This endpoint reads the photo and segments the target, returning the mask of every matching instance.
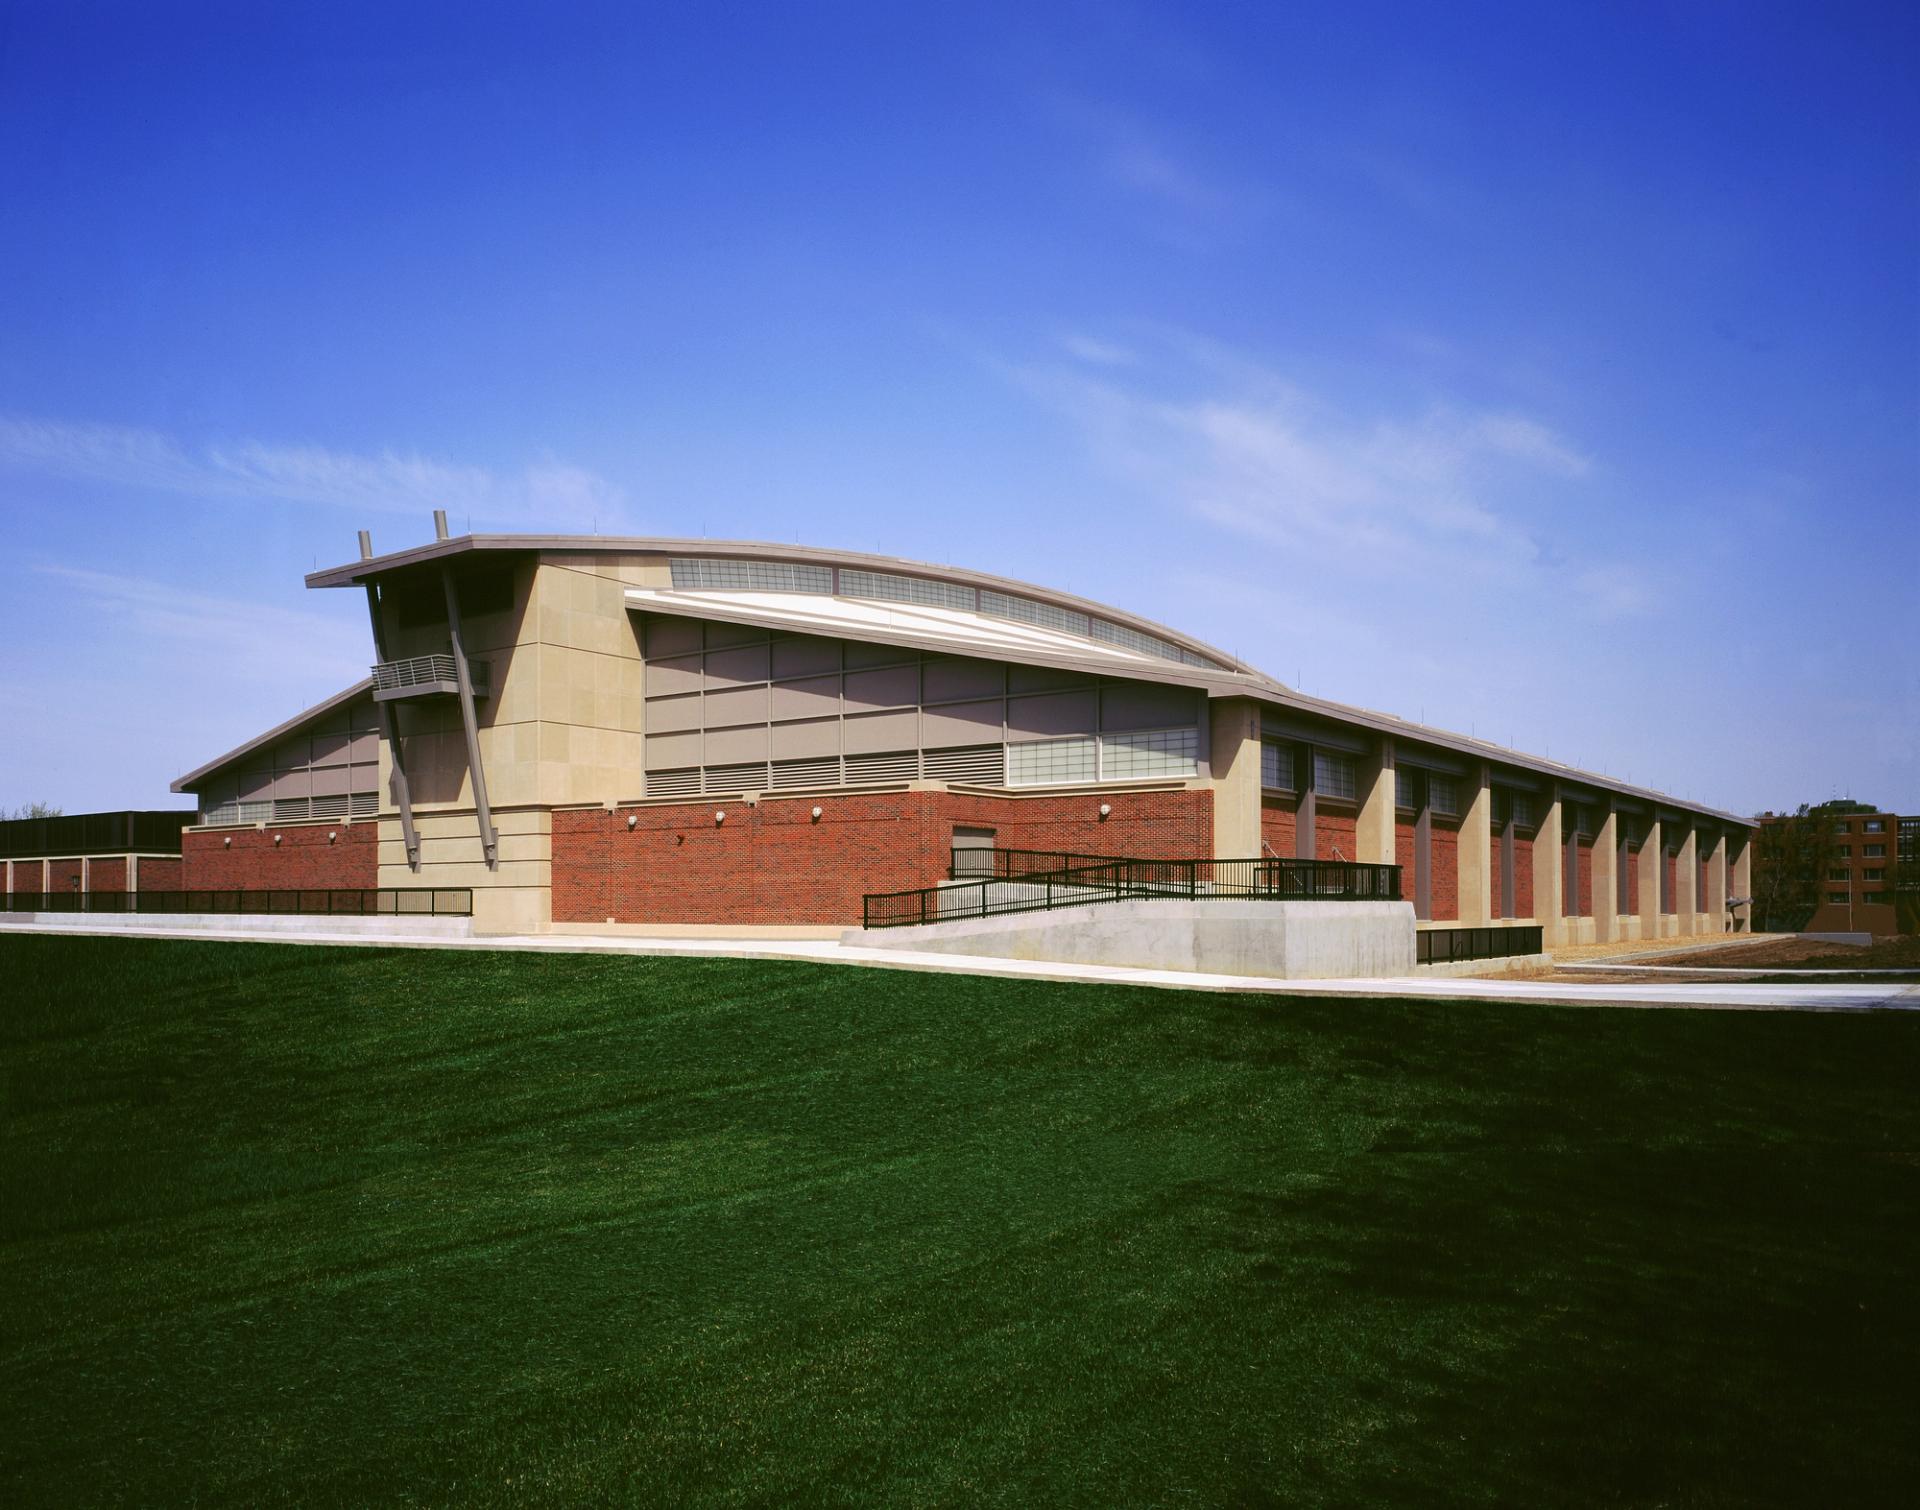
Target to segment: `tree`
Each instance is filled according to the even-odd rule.
[[[0,820],[29,819],[61,816],[63,811],[60,807],[41,802],[33,802],[12,810],[0,809]]]
[[[1836,815],[1852,807],[1844,803],[1802,804],[1793,814],[1763,822],[1754,842],[1754,909],[1762,932],[1803,930],[1822,901],[1822,893],[1837,852],[1835,840]]]

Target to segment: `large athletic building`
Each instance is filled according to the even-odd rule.
[[[1744,925],[1751,821],[1471,738],[1307,696],[1179,630],[1046,588],[950,567],[801,546],[639,538],[446,535],[427,545],[358,561],[308,576],[309,587],[364,592],[370,615],[370,677],[173,783],[199,800],[198,822],[182,834],[182,885],[207,888],[472,887],[476,928],[520,931],[572,924],[846,925],[860,922],[862,895],[934,885],[996,848],[1171,859],[1282,856],[1397,864],[1418,917],[1438,925],[1537,920],[1550,943],[1682,935]]]

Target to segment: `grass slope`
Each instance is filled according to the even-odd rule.
[[[1857,1504],[1905,1497],[1915,1478],[1920,1019],[1285,1002],[797,965],[12,937],[0,938],[0,1491],[4,1502],[872,1503]]]

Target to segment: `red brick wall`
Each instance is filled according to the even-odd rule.
[[[1261,835],[1266,845],[1280,858],[1292,858],[1296,855],[1297,832],[1297,802],[1288,799],[1262,798]]]
[[[1357,813],[1345,812],[1320,805],[1316,813],[1315,834],[1316,858],[1326,860],[1344,859],[1353,862],[1357,857]]]
[[[911,792],[763,799],[758,806],[710,801],[554,813],[552,876],[554,921],[770,924],[858,924],[863,894],[929,886],[946,877],[955,825],[994,828],[996,847],[1163,858],[1206,856],[1211,850],[1212,794],[1205,790],[1015,799],[934,792]],[[1103,801],[1112,808],[1106,821],[1097,814]],[[716,810],[728,813],[724,824],[713,822]]]
[[[551,812],[551,914],[555,921],[601,921],[612,915],[610,896],[610,850],[613,828],[604,807]],[[620,833],[626,835],[623,819]]]
[[[140,890],[184,890],[182,883],[183,862],[180,858],[165,857],[161,858],[141,858],[137,863],[137,882]]]
[[[1515,892],[1515,916],[1523,918],[1533,916],[1535,910],[1533,869],[1534,841],[1530,835],[1516,834],[1514,862]]]
[[[1459,916],[1458,891],[1458,829],[1434,819],[1431,824],[1430,851],[1432,869],[1431,884],[1432,920],[1457,920]]]
[[[299,889],[368,889],[377,885],[377,823],[313,824],[182,834],[181,884],[176,888],[160,885],[143,864],[141,889],[236,890]],[[337,834],[337,841],[329,842],[329,833]]]
[[[127,861],[125,857],[104,857],[92,860],[88,867],[86,884],[91,892],[124,892],[127,888]]]

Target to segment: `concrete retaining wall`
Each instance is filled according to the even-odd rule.
[[[1411,975],[1415,966],[1414,909],[1409,902],[1286,901],[1250,902],[1124,901],[1025,914],[886,929],[845,931],[841,941],[859,946],[1067,963],[1079,963],[1295,979],[1367,978]]]

